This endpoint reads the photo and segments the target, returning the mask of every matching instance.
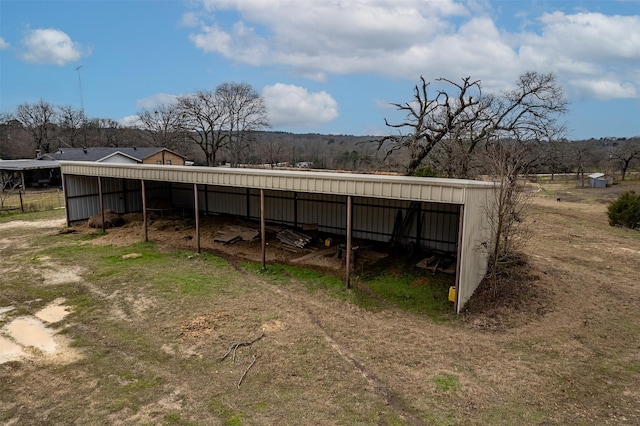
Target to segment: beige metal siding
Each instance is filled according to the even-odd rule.
[[[488,252],[487,248],[490,243],[490,236],[491,232],[487,218],[493,198],[494,190],[493,186],[485,188],[467,188],[465,208],[463,223],[462,250],[461,263],[458,293],[458,313],[470,298],[486,274],[487,270]]]

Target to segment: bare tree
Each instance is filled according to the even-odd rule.
[[[141,127],[151,138],[155,146],[168,148],[181,154],[186,155],[188,150],[186,137],[181,113],[177,106],[162,104],[152,110],[142,110],[138,115]]]
[[[207,166],[214,166],[216,163],[218,150],[224,145],[225,140],[216,135],[216,129],[219,129],[221,120],[223,115],[218,106],[213,92],[209,91],[197,91],[191,94],[179,97],[177,105],[184,127],[187,132],[187,137],[199,146],[204,153]]]
[[[227,141],[226,146],[232,166],[245,162],[250,154],[255,143],[254,132],[269,126],[266,115],[266,108],[263,100],[249,83],[224,83],[216,88],[216,99],[223,113],[222,131],[226,134]]]
[[[16,110],[16,117],[32,136],[36,147],[36,152],[45,153],[50,152],[51,142],[54,130],[54,122],[56,118],[56,112],[54,106],[42,100],[37,103],[31,104],[25,103],[18,106]]]
[[[179,98],[177,105],[188,137],[200,147],[205,155],[207,165],[212,166],[216,164],[219,151],[226,147],[236,165],[241,157],[246,154],[252,140],[252,132],[267,126],[266,111],[263,101],[251,86],[245,83],[225,83],[217,87],[215,92],[201,90]]]
[[[450,96],[446,90],[437,90],[434,98],[430,97],[428,89],[430,84],[424,78],[420,76],[421,84],[415,86],[413,100],[404,104],[392,104],[400,111],[406,114],[405,120],[398,124],[392,124],[385,119],[386,126],[399,130],[399,134],[386,136],[377,141],[379,149],[389,143],[389,148],[386,154],[387,157],[395,151],[406,150],[410,153],[410,160],[406,167],[406,174],[410,176],[414,172],[437,145],[451,135],[453,130],[462,129],[481,119],[481,113],[483,108],[480,104],[480,98],[481,90],[480,81],[472,81],[470,77],[463,78],[461,85],[446,79],[438,79],[438,81],[447,83],[455,88],[458,93],[456,97]],[[408,133],[403,133],[403,129],[408,129]],[[472,95],[476,95],[475,100]]]
[[[405,173],[412,174],[437,146],[447,144],[440,152],[449,155],[455,155],[460,163],[455,173],[457,177],[468,177],[472,156],[478,146],[502,138],[510,138],[524,141],[556,138],[564,132],[564,126],[558,123],[557,116],[565,112],[567,103],[562,88],[558,85],[554,75],[529,72],[519,77],[513,90],[505,91],[499,96],[483,95],[480,80],[473,81],[468,77],[457,83],[443,78],[436,80],[451,86],[452,94],[443,89],[438,90],[432,99],[428,92],[429,83],[421,76],[421,86],[415,85],[413,102],[404,104],[393,104],[408,117],[400,124],[391,124],[385,119],[386,126],[399,130],[401,134],[387,136],[377,141],[379,148],[391,141],[387,156],[398,150],[407,150],[411,154]],[[401,130],[409,130],[405,135]]]
[[[7,199],[18,190],[21,188],[21,179],[18,178],[14,172],[6,170],[0,170],[0,208],[4,208]]]
[[[483,95],[480,82],[465,78],[458,84],[446,79],[437,80],[448,84],[453,90],[451,95],[445,90],[438,90],[433,98],[429,97],[427,82],[421,77],[422,86],[415,86],[413,103],[393,104],[407,115],[407,119],[399,124],[385,124],[396,129],[408,129],[407,135],[388,136],[378,141],[379,145],[391,142],[391,148],[386,155],[396,150],[410,151],[410,159],[406,169],[407,174],[412,174],[428,159],[433,164],[444,166],[446,175],[467,178],[472,174],[474,166],[488,174],[497,182],[496,199],[489,203],[488,213],[493,239],[489,247],[492,271],[494,275],[518,255],[518,244],[526,240],[522,227],[526,211],[526,193],[520,186],[521,178],[542,160],[537,154],[541,144],[548,143],[564,136],[564,127],[557,118],[566,111],[567,102],[562,89],[557,83],[554,75],[529,72],[520,76],[512,90],[505,91],[498,95]]]
[[[542,74],[534,72],[527,72],[519,77],[515,89],[504,92],[502,96],[496,97],[490,110],[491,115],[488,119],[490,126],[486,129],[496,137],[509,137],[524,141],[547,141],[564,137],[566,129],[564,125],[558,121],[559,116],[567,112],[567,101],[563,89],[558,83],[554,74]]]
[[[86,120],[84,114],[81,110],[74,109],[72,106],[67,105],[58,107],[58,115],[57,113],[60,137],[65,144],[70,147],[76,147],[86,145]]]
[[[281,160],[285,155],[285,148],[284,143],[281,139],[273,135],[269,135],[258,145],[258,149],[260,153],[261,162],[269,164],[271,168],[272,168],[283,161]]]
[[[488,248],[490,255],[490,269],[494,277],[506,266],[518,260],[519,253],[530,237],[525,219],[528,212],[530,193],[523,188],[522,177],[528,174],[538,160],[535,144],[511,139],[501,139],[492,143],[487,147],[484,159],[485,166],[492,179],[497,183],[494,200],[489,200],[487,215],[493,238]]]
[[[591,161],[591,147],[586,144],[573,142],[568,149],[571,157],[570,164],[576,173],[575,177],[577,184],[582,187],[585,186],[585,168]]]
[[[621,173],[621,180],[625,180],[626,175],[629,168],[633,161],[640,159],[640,138],[632,138],[627,140],[618,142],[616,146],[610,151],[611,158],[617,161],[619,165]]]
[[[94,134],[94,138],[93,138],[95,146],[116,147],[123,146],[123,137],[122,126],[115,120],[108,118],[93,118],[89,123],[91,129]]]

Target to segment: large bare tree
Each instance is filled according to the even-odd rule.
[[[16,117],[32,137],[36,148],[36,153],[46,153],[50,152],[51,144],[54,131],[54,123],[57,114],[54,106],[42,100],[32,104],[25,103],[18,106],[16,110]]]
[[[200,147],[204,154],[206,163],[209,167],[215,165],[218,151],[224,144],[225,140],[216,135],[216,129],[219,129],[223,114],[218,105],[215,99],[214,93],[210,91],[200,90],[178,98],[177,106],[188,138]]]
[[[215,166],[221,149],[226,149],[233,164],[237,164],[247,152],[252,140],[252,133],[268,126],[266,111],[263,100],[248,83],[224,83],[217,87],[215,91],[200,90],[188,95],[178,98],[177,107],[188,137],[202,149],[208,166]]]
[[[223,113],[223,120],[220,133],[226,138],[227,142],[225,146],[232,166],[236,166],[247,161],[252,152],[252,148],[255,143],[254,133],[269,126],[266,114],[266,108],[263,100],[251,85],[247,83],[224,83],[216,88],[215,97]]]
[[[480,81],[474,81],[469,77],[462,79],[462,83],[458,83],[442,78],[436,81],[452,86],[457,93],[454,97],[447,90],[437,89],[432,97],[429,92],[430,83],[426,81],[424,77],[420,77],[421,83],[414,88],[413,101],[402,104],[392,103],[396,108],[405,115],[404,121],[393,125],[385,117],[385,124],[396,130],[396,134],[386,136],[378,140],[378,148],[387,147],[386,157],[391,155],[394,151],[405,150],[409,152],[409,162],[406,166],[406,175],[412,175],[423,162],[435,147],[454,133],[462,132],[464,128],[468,127],[480,119],[483,108],[480,102],[481,92]]]
[[[432,97],[429,92],[429,83],[421,76],[421,84],[415,86],[413,101],[403,104],[392,104],[407,116],[404,121],[394,124],[385,119],[385,124],[398,132],[378,140],[378,147],[388,146],[387,155],[398,150],[406,150],[411,154],[405,172],[410,176],[438,146],[441,152],[455,157],[460,164],[454,169],[456,177],[470,177],[469,167],[477,147],[504,138],[526,141],[558,138],[564,131],[564,126],[557,121],[559,115],[565,112],[567,103],[565,96],[554,75],[529,72],[519,77],[514,88],[497,95],[483,95],[480,81],[464,78],[458,83],[442,78],[436,80],[447,88],[436,89]]]

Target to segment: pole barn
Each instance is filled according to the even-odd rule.
[[[422,248],[453,253],[457,260],[455,279],[455,310],[459,313],[486,274],[491,231],[488,218],[497,187],[495,183],[467,180],[327,172],[126,164],[61,161],[68,225],[83,221],[106,208],[122,214],[140,212],[146,217],[147,200],[160,199],[168,201],[176,208],[200,213],[233,215],[261,223],[262,228],[266,222],[295,227],[312,223],[317,224],[320,232],[346,237],[348,243],[354,238],[384,242],[400,237],[406,242]],[[399,218],[402,224],[400,236],[397,231]],[[344,280],[349,284],[349,267]],[[346,251],[348,265],[351,250]]]

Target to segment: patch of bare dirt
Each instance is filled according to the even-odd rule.
[[[257,262],[262,262],[262,248],[260,237],[248,240],[241,238],[230,244],[216,241],[221,234],[227,236],[234,232],[241,236],[259,233],[259,225],[236,218],[224,216],[205,216],[200,219],[200,247],[202,251],[229,257]],[[331,245],[327,248],[324,237],[314,234],[311,242],[304,248],[283,245],[275,236],[280,227],[268,227],[266,235],[266,261],[307,266],[326,271],[339,271],[344,268],[343,261],[339,256],[339,244],[344,243],[333,235]],[[164,216],[152,215],[148,222],[148,239],[167,249],[196,251],[197,247],[195,220],[180,216]],[[121,246],[129,245],[144,241],[144,230],[141,213],[122,215],[123,225],[108,229],[106,234],[90,241],[91,244]],[[369,245],[359,244],[353,241],[356,248],[354,270],[357,273],[387,258],[389,254]],[[96,232],[86,224],[73,225],[75,231],[82,234],[90,234]]]
[[[26,221],[18,220],[0,223],[0,230],[6,229],[25,228],[58,228],[66,225],[66,219],[54,219],[50,220]]]
[[[541,318],[553,307],[554,286],[543,278],[545,274],[537,269],[525,260],[522,264],[514,266],[503,274],[493,277],[488,277],[484,279],[472,297],[463,313],[463,317],[470,326],[486,330],[500,331],[521,326]]]
[[[221,322],[229,321],[230,315],[223,313],[210,313],[208,314],[199,314],[183,322],[180,327],[181,329],[179,337],[190,339],[198,339],[212,335]]]

